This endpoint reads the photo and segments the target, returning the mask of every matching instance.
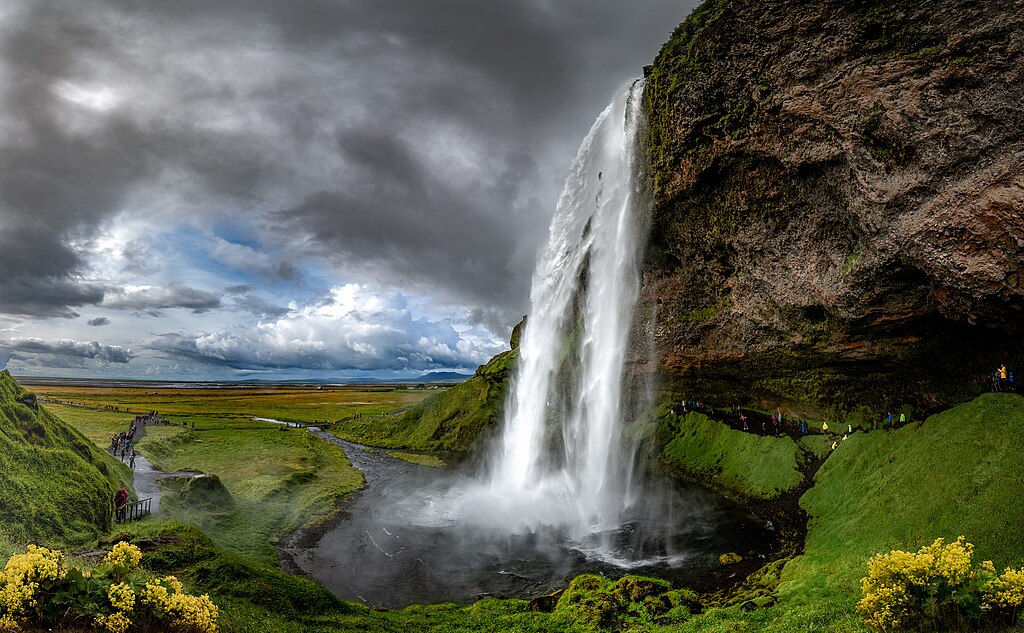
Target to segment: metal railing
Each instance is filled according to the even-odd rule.
[[[140,519],[147,515],[151,514],[151,506],[152,498],[146,498],[127,504],[119,509],[115,509],[115,522],[121,523]]]

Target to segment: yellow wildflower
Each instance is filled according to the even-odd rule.
[[[106,556],[105,562],[115,567],[125,567],[129,569],[133,569],[140,563],[142,556],[142,551],[136,546],[123,541],[116,544]]]
[[[110,586],[108,590],[108,598],[112,606],[119,611],[129,612],[133,609],[136,599],[135,593],[131,587],[125,583],[119,583]]]
[[[1006,608],[1020,608],[1024,602],[1024,569],[1015,570],[1007,568],[1004,573],[990,583],[985,592],[985,601],[990,605]]]
[[[122,612],[116,612],[108,616],[106,615],[98,615],[95,620],[97,626],[110,633],[126,633],[131,623],[130,619]]]

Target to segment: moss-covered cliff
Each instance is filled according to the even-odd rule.
[[[34,395],[25,391],[6,371],[0,372],[0,470],[3,480],[0,490],[0,544],[37,541],[52,545],[84,542],[94,537],[111,523],[113,512],[113,497],[116,485],[130,478],[125,469],[99,451],[83,436],[40,406]]]
[[[912,402],[927,407],[948,403],[979,389],[997,362],[1020,360],[1024,327],[1024,64],[1024,10],[1015,2],[823,0],[771,3],[760,0],[707,0],[674,32],[646,73],[650,169],[655,204],[643,295],[656,314],[654,336],[669,387],[694,397],[733,401],[786,402],[807,413]]]

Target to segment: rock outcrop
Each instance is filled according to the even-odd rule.
[[[981,388],[996,362],[1024,360],[1024,1],[898,0],[706,0],[675,32],[646,72],[651,182],[655,205],[642,295],[650,309],[661,373],[677,392],[694,397],[784,403],[804,412],[916,404],[925,408],[945,404]]]

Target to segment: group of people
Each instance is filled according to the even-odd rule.
[[[138,427],[133,423],[127,431],[123,431],[112,436],[109,448],[110,453],[115,457],[119,456],[121,461],[124,463],[127,457],[130,468],[134,469],[137,452],[133,447],[135,435],[137,431]]]
[[[753,432],[763,435],[779,435],[786,434],[794,436],[820,432],[806,422],[791,415],[783,414],[779,408],[773,413],[767,414],[745,410],[736,405],[718,409],[719,413],[716,417],[714,406],[702,401],[691,401],[684,400],[670,406],[671,414],[680,415],[693,411],[708,415],[746,432]],[[904,426],[909,422],[906,413],[902,411],[896,416],[889,410],[879,418],[864,426],[865,430],[890,430]],[[830,426],[827,420],[822,422],[820,433],[832,435],[848,435],[854,432],[852,424],[834,424]]]
[[[1014,374],[1008,370],[1006,364],[1002,363],[991,375],[990,380],[990,385],[991,391],[997,392],[1010,391],[1015,391],[1016,387]]]

